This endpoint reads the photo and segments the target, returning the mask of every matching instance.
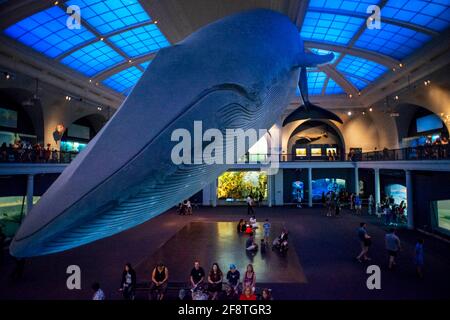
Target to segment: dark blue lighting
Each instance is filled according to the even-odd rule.
[[[324,72],[320,71],[318,72],[308,72],[307,76],[308,86],[308,93],[312,95],[320,95],[324,86],[324,83],[327,77],[327,76]]]
[[[333,79],[329,78],[325,92],[325,94],[343,94],[344,92],[344,91],[341,86],[338,85]]]
[[[364,19],[342,15],[325,13],[315,12],[307,12],[301,32],[301,37],[305,40],[315,40],[332,43],[347,45],[361,27],[365,22]]]
[[[376,79],[386,72],[388,68],[382,65],[375,62],[371,61],[358,57],[349,55],[345,55],[343,59],[337,64],[336,69],[341,72],[371,81]]]
[[[334,10],[343,10],[351,12],[366,13],[367,9],[370,5],[376,5],[381,1],[377,0],[311,0],[308,8],[318,8],[316,9],[324,8]]]
[[[447,0],[438,0],[428,1],[420,0],[422,1],[412,0],[389,0],[383,8],[382,11],[382,17],[392,18],[398,20],[407,22],[427,28],[437,31],[442,31],[448,28],[450,21],[450,2]]]
[[[144,73],[134,66],[132,66],[113,75],[103,81],[103,83],[116,91],[126,94],[128,94],[131,89],[136,83]]]
[[[422,46],[432,38],[426,34],[409,29],[387,23],[381,23],[381,29],[366,29],[359,38],[355,44],[356,47],[381,53],[397,59],[401,59],[405,58]]]
[[[90,77],[95,75],[125,60],[125,59],[109,46],[102,41],[99,41],[82,48],[72,53],[61,60],[62,63]]]
[[[68,16],[61,8],[54,6],[53,7],[37,13],[22,20],[9,27],[4,31],[7,35],[40,52],[52,58],[54,58],[74,48],[95,38],[95,35],[90,32],[83,26],[79,29],[69,29],[66,24]]]
[[[67,2],[67,5],[78,5],[81,10],[81,18],[88,23],[100,33],[105,34],[116,31],[141,23],[150,22],[151,18],[142,7],[137,0],[72,0]]]
[[[126,31],[122,33],[113,36],[109,38],[111,42],[125,52],[128,56],[133,57],[139,56],[151,53],[157,51],[162,48],[170,45],[166,38],[155,24],[151,24]]]

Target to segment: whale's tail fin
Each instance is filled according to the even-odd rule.
[[[332,53],[325,55],[319,55],[311,53],[305,53],[301,55],[299,67],[301,68],[299,80],[298,84],[303,104],[295,110],[284,120],[283,125],[284,126],[291,122],[298,120],[314,118],[315,119],[327,119],[334,120],[340,123],[344,122],[335,114],[327,110],[313,104],[309,100],[307,80],[307,72],[306,67],[314,67],[320,64],[326,63],[330,61],[334,58],[334,54]]]

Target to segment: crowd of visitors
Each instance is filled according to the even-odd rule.
[[[10,144],[2,143],[0,147],[0,162],[13,162],[52,163],[56,163],[61,162],[60,155],[58,151],[49,144],[45,146],[40,144],[36,144],[32,145],[31,143],[24,141],[17,141],[16,143]]]
[[[387,266],[390,271],[396,268],[396,258],[402,250],[401,242],[396,229],[391,228],[387,232],[384,239],[387,256]],[[364,261],[371,261],[369,254],[370,247],[372,246],[372,237],[368,234],[366,222],[361,222],[357,232],[357,236],[361,249],[360,253],[356,256],[356,260],[361,263]],[[424,240],[420,237],[415,244],[413,262],[415,266],[417,275],[419,278],[423,278],[424,256],[424,246],[423,248]]]

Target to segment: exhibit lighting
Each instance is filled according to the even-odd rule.
[[[353,96],[352,94],[349,94],[349,95],[350,100]]]
[[[350,111],[348,111],[347,115],[350,116],[352,115],[352,112]]]
[[[395,100],[399,100],[399,96],[397,94],[395,97]]]
[[[370,106],[369,111],[372,112],[373,110],[372,106],[371,108]]]

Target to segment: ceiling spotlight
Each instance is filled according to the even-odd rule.
[[[349,94],[349,95],[350,100],[353,96],[352,94]]]
[[[370,106],[369,111],[372,112],[373,110],[372,106],[371,108]]]
[[[58,0],[57,2],[56,0],[54,3],[55,6],[59,4]]]
[[[5,77],[8,81],[10,78],[10,74],[8,73],[6,73]]]
[[[158,24],[158,20],[156,20],[155,19],[154,24]]]
[[[131,58],[130,60],[128,60],[129,63],[133,63],[132,62]]]
[[[362,115],[365,115],[366,114],[364,110],[362,113]]]
[[[392,71],[395,72],[397,70],[394,68],[392,68]]]
[[[403,64],[401,63],[399,63],[399,67],[402,68],[403,66]]]
[[[349,110],[347,113],[348,116],[351,116],[352,114],[351,110],[350,112]]]
[[[71,99],[71,97],[67,95],[66,94],[65,100],[70,101]]]
[[[399,98],[397,94],[395,97],[395,100],[399,100]]]
[[[100,106],[98,106],[97,109],[98,111],[102,111],[102,107]]]
[[[100,41],[104,41],[104,38],[102,37],[101,36]]]

